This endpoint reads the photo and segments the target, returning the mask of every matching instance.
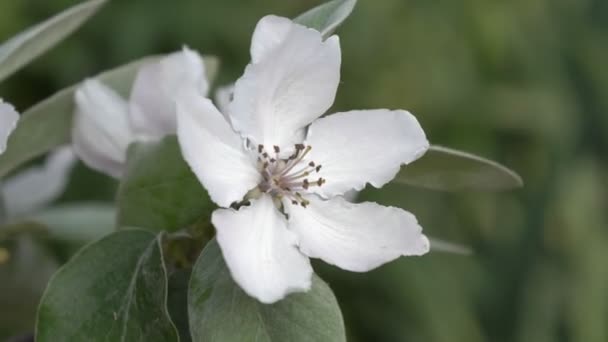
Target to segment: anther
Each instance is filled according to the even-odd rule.
[[[270,161],[272,163],[276,162],[276,159],[275,158],[271,158]]]
[[[258,147],[258,153],[263,153],[261,152],[265,149],[264,148],[262,144],[259,144]]]
[[[302,144],[295,144],[295,149],[299,151],[302,150],[304,150],[305,146]]]
[[[310,161],[308,165],[311,167],[315,167],[315,165],[314,161],[311,161],[311,163]]]
[[[269,154],[268,156],[268,153],[265,152],[261,155],[265,158],[268,158]]]
[[[306,191],[309,187],[309,183],[308,179],[304,179],[302,182],[302,186]]]
[[[318,165],[315,169],[316,172],[319,172],[322,166],[323,165]]]
[[[275,153],[279,153],[280,151],[280,150],[279,146],[274,145],[273,147],[275,152]]]

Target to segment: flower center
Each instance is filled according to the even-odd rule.
[[[320,171],[322,165],[316,165],[313,161],[307,162],[303,161],[304,157],[308,154],[312,147],[301,144],[296,144],[294,153],[287,158],[279,158],[280,148],[277,146],[273,146],[274,152],[273,156],[266,152],[263,145],[258,145],[258,166],[264,180],[258,186],[261,191],[269,194],[277,199],[288,198],[295,205],[299,205],[306,207],[310,202],[304,199],[300,192],[315,186],[321,186],[327,181],[321,177],[309,179],[309,176]]]

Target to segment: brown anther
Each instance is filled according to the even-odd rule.
[[[315,167],[315,164],[313,161],[309,162],[308,166],[309,165],[311,167]]]
[[[302,144],[296,144],[295,147],[296,150],[301,151],[299,150],[304,150],[305,148],[306,147]]]
[[[264,169],[268,167],[269,163],[268,162],[264,162],[263,165],[263,167]]]
[[[265,149],[264,148],[262,144],[259,144],[258,147],[258,153],[263,153],[261,152]]]
[[[276,162],[276,159],[272,158],[270,160],[271,164],[272,163]]]
[[[325,183],[325,179],[321,178],[320,177],[317,181],[317,185],[320,186],[321,186]]]
[[[279,153],[280,151],[280,150],[279,146],[274,145],[273,148],[275,152],[275,153]]]
[[[316,172],[319,172],[322,166],[323,165],[318,165],[315,169]]]
[[[268,158],[269,154],[268,156],[268,153],[265,152],[261,155],[265,158]]]
[[[309,183],[308,179],[304,179],[302,183],[302,186],[306,191],[309,187]]]
[[[294,205],[297,205],[299,203],[295,200],[293,200],[290,202]]]

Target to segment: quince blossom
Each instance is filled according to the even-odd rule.
[[[124,171],[128,146],[135,141],[157,140],[167,135],[176,133],[175,98],[179,93],[187,89],[204,97],[208,91],[208,84],[202,59],[199,54],[184,47],[183,51],[173,53],[156,62],[148,63],[141,67],[134,82],[129,100],[125,100],[113,90],[99,81],[93,79],[87,80],[78,88],[75,95],[76,109],[72,133],[72,141],[75,152],[82,161],[90,167],[119,179]]]
[[[225,113],[221,113],[210,100],[193,92],[183,92],[177,100],[178,137],[184,157],[214,202],[220,206],[212,215],[219,245],[234,280],[250,295],[265,303],[277,302],[291,292],[306,291],[311,287],[312,268],[308,258],[318,258],[349,271],[366,272],[401,256],[421,255],[429,251],[429,243],[413,214],[399,208],[387,207],[372,202],[352,203],[344,199],[345,192],[363,189],[369,183],[378,188],[389,182],[404,164],[411,163],[425,153],[429,145],[424,132],[414,116],[403,110],[355,110],[321,117],[333,103],[339,82],[341,58],[339,39],[334,35],[324,41],[320,33],[281,17],[266,16],[257,24],[251,43],[251,62],[235,85],[233,95]]]

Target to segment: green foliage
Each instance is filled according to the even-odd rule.
[[[524,186],[521,177],[511,170],[493,161],[468,153],[440,146],[431,146],[424,156],[412,164],[403,167],[393,181],[393,184],[403,184],[421,187],[433,190],[455,191],[472,190],[496,191],[512,189]]]
[[[190,325],[193,341],[198,342],[214,340],[221,341],[292,341],[296,342],[303,341],[346,341],[342,316],[337,302],[330,288],[317,275],[313,279],[312,289],[308,292],[289,295],[286,299],[271,305],[262,304],[247,295],[235,284],[223,259],[218,243],[214,240],[205,247],[192,271],[188,300],[188,308],[190,319]]]
[[[44,226],[49,238],[64,243],[68,243],[79,247],[87,243],[98,239],[114,231],[116,210],[113,205],[101,203],[77,203],[75,204],[65,204],[41,210],[28,216],[23,220],[37,222]]]
[[[178,230],[194,224],[203,217],[208,217],[214,206],[207,193],[182,157],[176,136],[170,136],[157,143],[135,143],[129,148],[126,174],[119,188],[117,197],[118,215],[118,227],[141,227],[155,231],[165,230],[170,231]]]
[[[162,255],[162,235],[156,236],[148,232],[139,230],[124,230],[110,235],[85,247],[53,276],[41,301],[38,313],[36,336],[37,341],[136,341],[179,341],[177,332],[170,318],[166,307],[167,295],[167,274]]]
[[[322,33],[323,36],[327,38],[346,20],[353,10],[356,4],[357,0],[332,0],[309,10],[295,18],[294,21],[305,26],[315,29]]]
[[[80,27],[84,23],[94,14],[95,14],[107,0],[90,0],[69,9],[17,35],[0,45],[0,82],[21,68],[58,43]]]

